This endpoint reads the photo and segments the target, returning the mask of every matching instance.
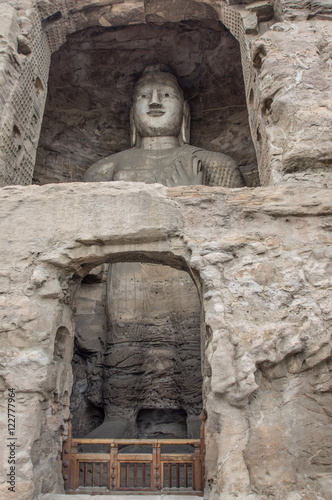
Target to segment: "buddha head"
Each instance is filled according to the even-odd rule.
[[[161,137],[172,136],[178,138],[180,146],[189,142],[190,124],[190,112],[188,103],[184,100],[183,93],[176,78],[171,72],[169,68],[163,65],[156,64],[146,67],[142,75],[135,85],[133,100],[133,105],[130,116],[131,126],[131,145],[139,147],[141,137]]]

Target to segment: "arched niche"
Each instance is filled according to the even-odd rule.
[[[17,31],[21,30],[20,25],[24,25],[24,36],[19,36],[18,55],[20,63],[11,93],[6,98],[6,107],[1,126],[3,145],[0,161],[0,185],[17,184],[31,184],[35,166],[36,154],[43,117],[51,57],[65,42],[68,37],[82,30],[94,27],[110,29],[140,24],[153,25],[160,27],[166,23],[199,22],[202,26],[219,21],[230,31],[239,43],[247,97],[255,82],[255,70],[251,61],[249,46],[245,33],[257,32],[257,24],[261,17],[256,18],[254,29],[245,22],[248,12],[223,4],[216,8],[205,2],[184,0],[176,3],[176,8],[170,9],[156,1],[140,2],[112,2],[92,3],[82,0],[75,7],[70,0],[50,2],[45,0],[36,2],[31,1],[31,8],[21,11],[18,17],[14,9],[11,13],[11,22]],[[257,152],[261,153],[256,136],[257,122],[256,109],[250,108],[250,128],[252,132],[252,140]],[[250,143],[250,154],[241,158],[242,167],[248,165],[251,173],[254,160],[254,152],[249,133],[246,140]],[[257,185],[257,170],[250,180],[247,185]],[[68,172],[64,167],[66,180],[76,180]],[[14,140],[13,133],[17,128],[22,135]],[[269,182],[268,172],[264,177],[264,184]],[[212,150],[220,150],[219,144],[214,144]],[[233,126],[239,121],[239,117],[234,117]],[[272,9],[268,19],[274,18]],[[260,169],[260,176],[263,168],[268,168],[264,164]],[[60,171],[65,165],[59,165]],[[60,175],[58,181],[63,180]],[[265,163],[269,160],[264,157]]]
[[[178,422],[180,413],[185,415],[185,437],[199,437],[199,416],[202,410],[203,400],[201,346],[204,346],[202,312],[198,282],[189,275],[188,270],[179,269],[180,261],[174,267],[174,259],[166,259],[163,264],[156,263],[156,254],[150,263],[147,255],[142,264],[140,254],[133,255],[130,263],[123,260],[109,265],[105,264],[92,269],[85,275],[76,291],[74,304],[75,338],[72,366],[73,372],[73,387],[71,399],[73,434],[78,437],[93,437],[136,438],[153,423],[153,416],[161,412],[160,433],[164,425],[175,439],[183,429]]]
[[[60,326],[57,330],[55,338],[54,351],[53,358],[54,356],[54,361],[58,362],[62,362],[64,363],[71,359],[72,351],[72,345],[71,334],[69,330],[66,326]]]
[[[93,163],[107,156],[130,148],[130,112],[134,85],[146,65],[157,62],[168,65],[176,75],[191,109],[191,144],[212,151],[222,152],[234,158],[242,170],[247,186],[258,185],[257,161],[250,133],[239,43],[221,23],[215,20],[195,21],[188,20],[175,23],[151,24],[138,24],[113,28],[92,27],[70,35],[65,43],[52,57],[47,98],[34,173],[34,182],[38,184],[81,181],[88,167]]]

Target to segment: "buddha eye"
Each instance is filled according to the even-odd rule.
[[[164,95],[165,97],[169,97],[171,95],[169,93],[165,93]]]
[[[140,97],[144,99],[145,98],[147,97],[146,94],[141,94],[141,96]]]

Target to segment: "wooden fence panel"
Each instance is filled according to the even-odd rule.
[[[63,473],[65,490],[69,493],[91,493],[98,491],[98,494],[106,494],[112,491],[161,491],[165,494],[176,492],[202,494],[204,487],[204,461],[205,457],[204,424],[206,417],[203,413],[201,417],[200,439],[157,439],[153,440],[145,439],[99,439],[73,438],[70,425],[68,438],[63,447]],[[87,453],[77,450],[84,445],[109,445],[109,453]],[[151,453],[122,453],[119,447],[124,446],[138,446],[136,445],[150,446]],[[179,447],[179,453],[162,453],[162,446]],[[194,453],[182,453],[180,447],[186,445],[194,446]]]

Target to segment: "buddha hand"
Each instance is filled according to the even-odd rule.
[[[175,168],[167,185],[169,186],[180,185],[202,185],[203,181],[202,162],[195,156],[188,159],[175,160],[174,163]]]

